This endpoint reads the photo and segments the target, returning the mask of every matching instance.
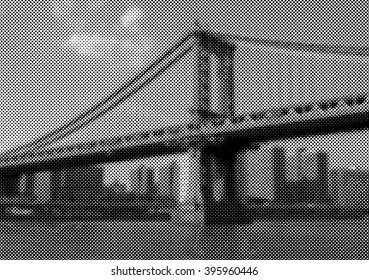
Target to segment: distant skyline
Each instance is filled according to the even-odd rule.
[[[319,3],[315,1],[294,2],[284,1],[199,1],[65,1],[1,1],[0,56],[2,62],[0,75],[0,151],[25,143],[64,123],[70,118],[79,114],[120,86],[182,36],[192,29],[194,21],[198,20],[206,29],[240,35],[335,45],[369,46],[369,7],[365,1],[348,2],[338,1]],[[236,54],[236,112],[240,114],[261,108],[300,103],[353,93],[369,92],[369,60],[355,60],[309,57],[262,50],[241,45]],[[64,143],[73,143],[188,121],[191,103],[193,64],[188,57],[168,73],[119,108],[88,128],[68,139]],[[348,134],[312,137],[308,140],[296,139],[273,142],[265,145],[282,145],[293,150],[301,146],[330,151],[331,166],[348,166],[356,160],[359,167],[369,168],[369,148],[366,144],[369,134],[365,131]],[[136,163],[123,163],[122,166],[128,166]],[[306,66],[300,67],[298,62],[304,62]],[[160,163],[161,159],[151,159]]]

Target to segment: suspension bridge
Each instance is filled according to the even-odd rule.
[[[366,60],[369,55],[369,48],[298,43],[238,36],[199,30],[188,34],[145,69],[117,90],[86,111],[69,121],[64,125],[30,142],[0,154],[0,177],[19,176],[26,173],[102,163],[189,152],[192,160],[191,169],[190,186],[201,190],[204,201],[205,220],[210,223],[237,222],[239,214],[234,172],[237,153],[242,149],[251,148],[253,141],[268,140],[355,130],[366,129],[369,115],[369,94],[365,92],[348,92],[338,98],[323,99],[294,106],[273,107],[240,115],[235,114],[235,86],[234,76],[235,52],[239,43],[266,49],[305,54],[317,54],[333,57],[345,57]],[[190,52],[195,52],[195,62],[196,84],[192,97],[191,118],[184,124],[130,134],[123,133],[119,136],[105,139],[65,145],[57,145],[67,138],[93,123],[128,100],[186,56]],[[226,196],[225,203],[218,204],[213,197],[214,177],[222,177]]]

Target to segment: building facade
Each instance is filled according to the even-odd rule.
[[[130,172],[130,185],[131,191],[133,194],[142,198],[147,198],[151,199],[155,198],[157,192],[157,188],[155,182],[155,173],[153,168],[145,166],[146,165],[142,165],[137,168],[132,169]]]
[[[179,199],[180,177],[180,167],[176,161],[174,161],[168,165],[163,166],[159,167],[156,171],[156,180],[155,180],[157,188],[157,195],[158,199],[166,200],[172,203],[178,203]]]
[[[369,170],[347,169],[336,169],[329,172],[329,194],[335,206],[344,208],[349,209],[369,209]]]
[[[135,194],[139,194],[143,193],[142,187],[143,188],[142,184],[143,178],[143,171],[144,173],[145,166],[142,165],[137,168],[131,169],[130,172],[130,186],[131,192]]]
[[[50,177],[51,193],[51,199],[55,201],[66,201],[70,202],[85,201],[92,201],[97,200],[101,191],[104,186],[104,170],[102,167],[92,166],[63,170],[57,170],[52,172]]]
[[[270,149],[258,149],[245,151],[237,156],[236,171],[236,188],[238,193],[238,197],[245,202],[245,200],[261,200],[278,202],[284,202],[286,199],[286,179],[285,168],[286,162],[284,149],[278,147]]]
[[[329,162],[328,153],[321,151],[305,151],[303,148],[298,151],[287,155],[286,160],[286,182],[289,200],[290,204],[312,203],[325,204],[329,204],[330,202],[328,191],[328,168]]]

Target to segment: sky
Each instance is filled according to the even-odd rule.
[[[61,1],[1,1],[0,52],[1,65],[0,76],[0,151],[25,143],[63,124],[68,120],[84,111],[134,76],[144,66],[149,64],[176,41],[194,28],[194,21],[198,20],[205,29],[239,35],[314,43],[338,45],[369,46],[369,5],[364,1],[252,1]],[[352,93],[367,91],[369,84],[369,59],[350,59],[281,52],[256,48],[241,44],[237,46],[235,70],[236,112],[240,114],[263,108],[302,103]],[[193,88],[193,62],[191,54],[163,76],[119,108],[91,126],[68,139],[64,143],[72,143],[180,123],[188,122]],[[276,143],[294,149],[302,145],[315,149],[323,148],[330,151],[333,165],[349,165],[355,160],[360,167],[369,167],[369,151],[366,144],[368,137],[367,131],[348,134],[283,141]]]

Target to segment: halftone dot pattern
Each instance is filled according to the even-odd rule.
[[[0,259],[369,259],[369,174],[364,146],[368,137],[362,130],[350,134],[352,143],[348,142],[347,134],[339,132],[347,123],[336,124],[331,120],[312,123],[307,121],[304,128],[293,129],[293,125],[285,125],[252,142],[242,139],[235,141],[218,137],[166,141],[164,153],[160,146],[150,145],[144,150],[140,143],[155,137],[181,134],[181,129],[199,126],[204,130],[231,125],[279,120],[286,117],[303,118],[310,114],[368,107],[368,59],[295,51],[302,45],[285,44],[280,48],[253,46],[236,36],[223,36],[236,44],[233,78],[225,69],[231,61],[219,51],[206,62],[196,61],[197,50],[182,48],[168,68],[116,109],[107,111],[93,122],[51,145],[46,152],[31,151],[31,156],[49,156],[59,152],[69,155],[69,160],[41,166],[43,170],[27,170],[0,174]],[[12,79],[4,82],[5,89],[12,84],[17,88],[36,89],[43,86],[47,88],[40,97],[12,96],[4,115],[24,116],[20,112],[28,110],[26,122],[37,120],[33,126],[10,122],[8,130],[24,130],[35,139],[64,124],[64,120],[78,116],[120,86],[127,76],[134,76],[144,65],[158,57],[178,39],[177,27],[193,27],[178,20],[166,24],[171,28],[165,36],[146,35],[145,28],[155,31],[145,20],[145,12],[138,7],[114,9],[101,1],[76,8],[71,1],[53,1],[51,12],[56,24],[46,24],[47,37],[42,37],[41,43],[49,46],[42,51],[33,47],[37,41],[31,36],[21,39],[30,46],[28,58],[17,52],[26,67],[7,66],[14,74]],[[206,108],[196,108],[197,102],[225,110],[219,102],[235,105],[234,116],[220,116]],[[24,81],[14,78],[19,71],[42,73],[52,71],[54,79],[42,84],[42,75]],[[228,92],[234,82],[232,102],[221,94],[207,101],[206,92],[221,90]],[[64,90],[67,97],[79,94],[81,101],[64,97],[57,91],[52,91],[54,83]],[[195,110],[205,122],[188,126]],[[134,147],[128,153],[118,152],[113,148],[120,144]],[[90,157],[73,157],[74,153],[84,153],[102,148]],[[352,120],[353,125],[363,128],[364,118],[358,113],[358,120]],[[55,57],[65,62],[60,68],[50,63]],[[43,103],[43,115],[36,111],[38,100]],[[57,37],[52,34],[53,28],[64,29]],[[137,158],[167,156],[139,162]],[[181,158],[165,155],[174,152],[183,154]],[[352,164],[352,154],[359,155],[360,160]],[[163,9],[146,11],[157,16]],[[119,163],[122,157],[129,158],[133,162]],[[50,62],[42,63],[42,55],[50,57]],[[228,27],[236,29],[238,24],[232,20]],[[110,19],[98,20],[105,11]],[[11,56],[14,51],[4,50],[4,56]],[[214,61],[224,64],[215,70]],[[184,12],[176,8],[179,20]],[[216,31],[218,27],[210,25],[206,29]],[[56,45],[58,50],[56,54],[51,51]],[[167,131],[160,130],[168,126],[172,128]],[[279,45],[267,40],[268,45]],[[47,8],[42,16],[48,17]],[[362,53],[362,47],[354,50]],[[77,93],[74,87],[83,89]],[[314,131],[317,135],[307,136]],[[66,79],[56,79],[60,75]]]

